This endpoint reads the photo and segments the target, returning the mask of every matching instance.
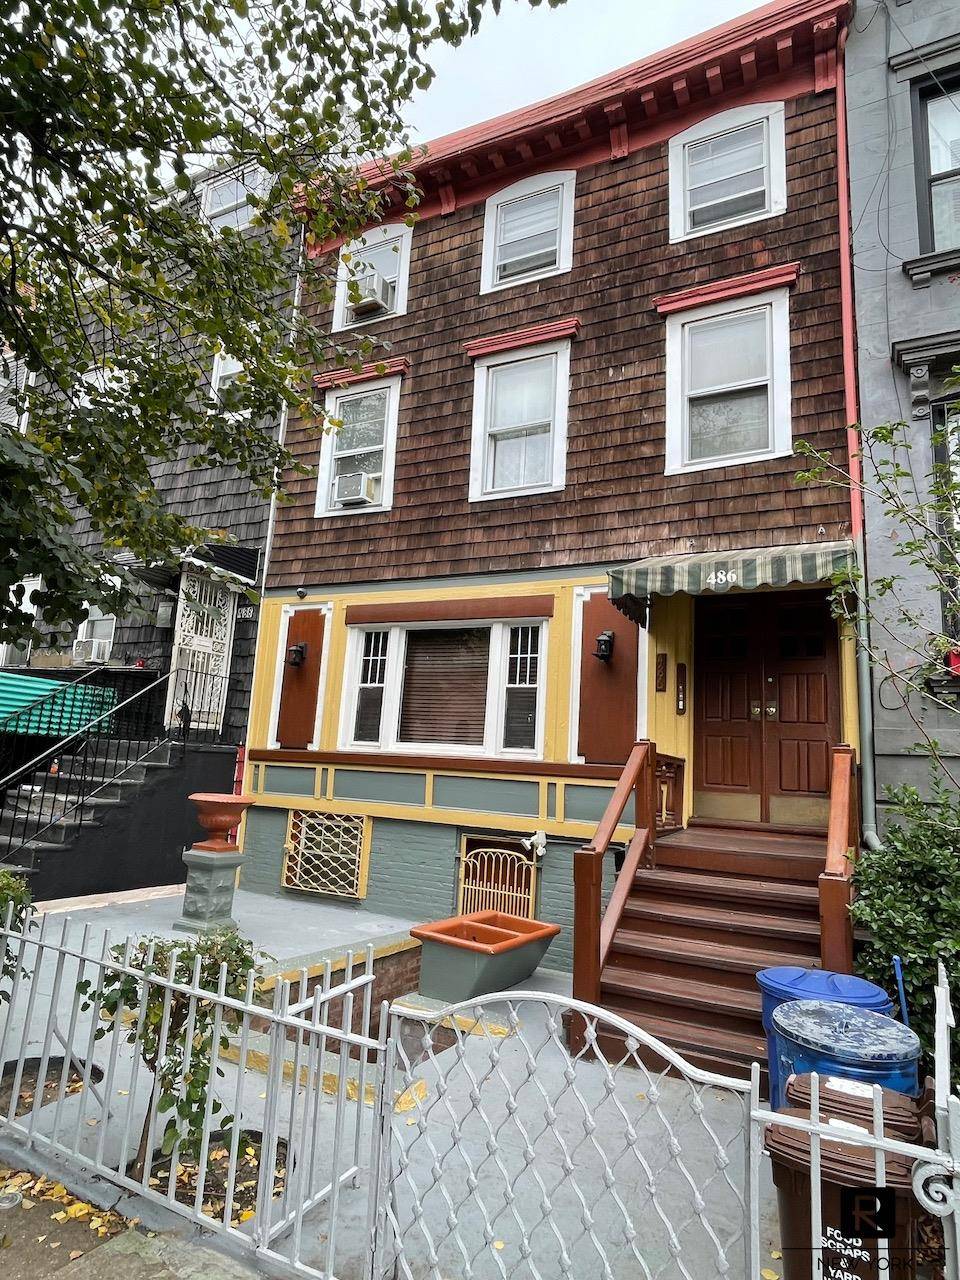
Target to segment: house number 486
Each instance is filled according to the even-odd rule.
[[[710,573],[707,577],[707,584],[712,586],[721,585],[735,584],[737,580],[737,573],[734,571],[718,570]]]

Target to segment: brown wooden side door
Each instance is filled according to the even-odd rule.
[[[298,609],[291,614],[287,633],[280,698],[277,733],[279,747],[291,749],[303,749],[309,747],[313,739],[317,711],[324,630],[324,613],[318,609]],[[291,662],[291,650],[303,645],[301,662]]]
[[[825,822],[831,750],[840,737],[840,699],[836,625],[824,593],[793,592],[697,600],[695,633],[694,764],[695,814],[701,817],[820,826]]]
[[[596,592],[585,599],[582,612],[578,750],[586,763],[621,764],[626,762],[636,740],[639,626],[615,608],[605,592]],[[593,656],[598,636],[605,631],[613,632],[614,644],[611,659],[606,663]]]

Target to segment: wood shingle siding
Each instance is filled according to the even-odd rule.
[[[327,584],[589,564],[685,551],[837,539],[848,531],[849,501],[841,490],[794,484],[803,462],[797,456],[665,477],[665,322],[653,299],[703,283],[797,261],[801,271],[790,297],[794,437],[844,458],[844,428],[838,259],[835,93],[831,90],[786,102],[787,210],[780,216],[673,244],[668,241],[667,142],[662,142],[616,162],[595,163],[577,171],[573,270],[565,274],[483,296],[479,294],[484,204],[474,203],[418,224],[413,234],[408,313],[370,326],[370,335],[390,344],[389,356],[411,361],[401,391],[393,509],[315,519],[316,479],[287,477],[292,504],[279,506],[269,585]],[[580,336],[572,341],[566,488],[562,492],[467,503],[474,370],[463,343],[574,315],[582,320]],[[292,419],[287,440],[304,462],[317,464],[321,441],[313,426]]]

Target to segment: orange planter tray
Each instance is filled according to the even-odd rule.
[[[489,910],[462,915],[415,927],[409,932],[418,940],[448,945],[487,955],[500,955],[530,943],[550,940],[560,932],[560,926]]]

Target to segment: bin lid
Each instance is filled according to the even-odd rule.
[[[755,975],[762,992],[789,1000],[814,999],[843,1002],[849,1004],[884,1011],[892,1007],[891,999],[884,990],[875,984],[854,975],[796,966],[778,966],[762,970]]]
[[[874,1185],[876,1177],[876,1157],[872,1148],[839,1141],[840,1133],[854,1139],[859,1128],[849,1122],[827,1118],[824,1128],[836,1132],[838,1140],[833,1141],[824,1135],[820,1144],[821,1176],[823,1181],[842,1186]],[[774,1160],[802,1173],[809,1173],[811,1160],[811,1134],[780,1124],[769,1124],[764,1132],[764,1147]],[[885,1179],[888,1186],[901,1190],[912,1187],[912,1159],[885,1151]],[[792,1107],[783,1109],[779,1114],[809,1120],[807,1109]]]
[[[845,1004],[811,1000],[799,1000],[780,1005],[772,1012],[775,1031],[801,1046],[821,1052],[836,1061],[867,1064],[912,1061],[920,1057],[920,1043],[916,1033],[887,1015]]]
[[[873,1098],[874,1086],[863,1081],[822,1075],[819,1080],[819,1102],[821,1115],[848,1120],[873,1131]],[[883,1088],[882,1093],[884,1135],[913,1143],[920,1141],[921,1129],[919,1109],[915,1101],[905,1095],[894,1090]],[[810,1073],[791,1075],[787,1081],[785,1094],[788,1105],[809,1112],[812,1094]]]

